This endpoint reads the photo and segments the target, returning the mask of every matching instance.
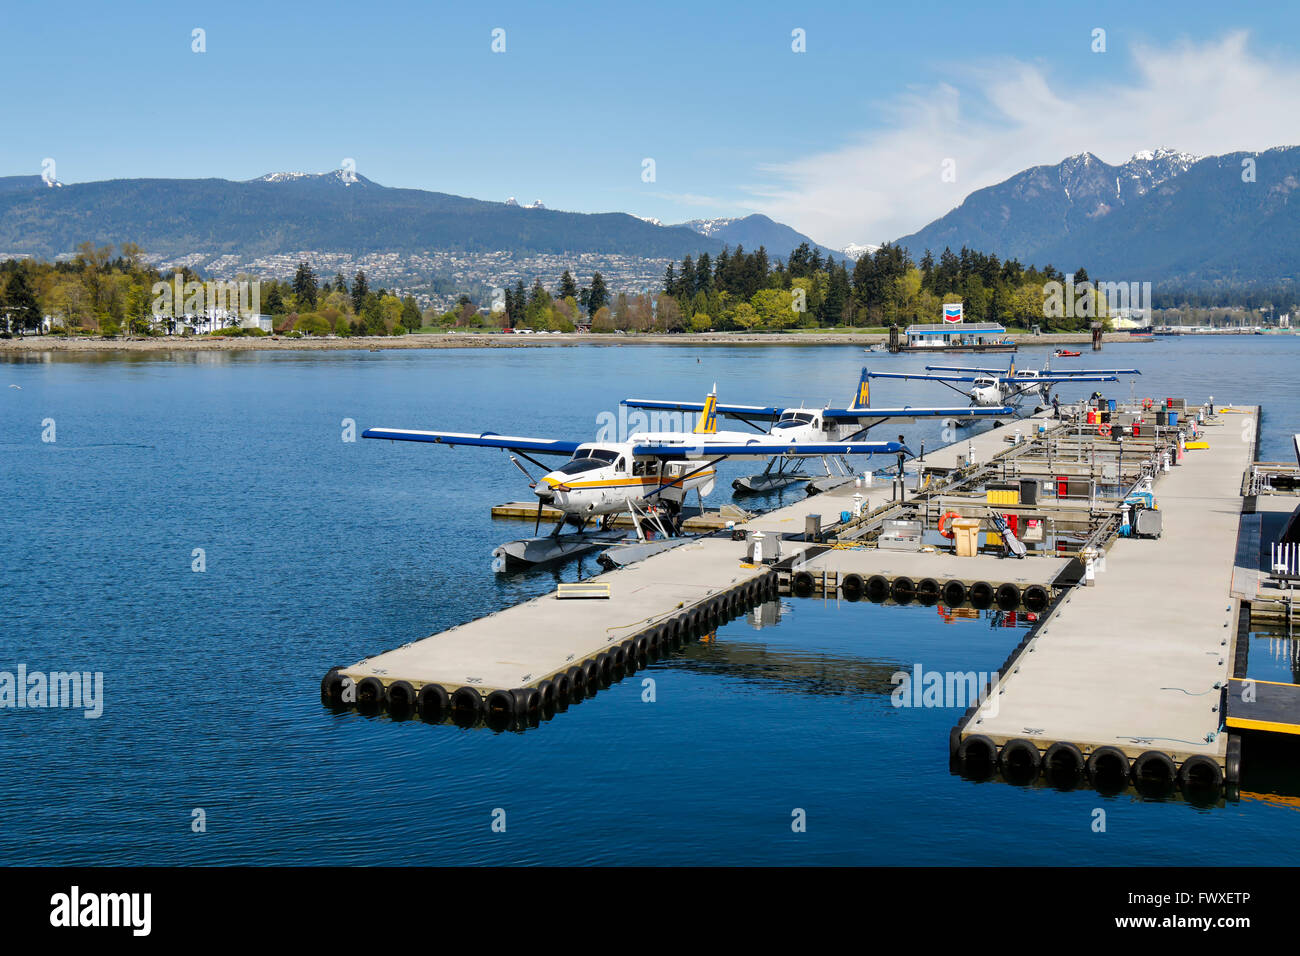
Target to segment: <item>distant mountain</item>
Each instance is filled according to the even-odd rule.
[[[1300,198],[1293,195],[1300,186],[1300,147],[1278,147],[1262,153],[1238,153],[1201,158],[1166,148],[1138,153],[1122,165],[1112,166],[1085,152],[1055,165],[1030,168],[1001,183],[972,193],[960,206],[916,233],[896,240],[918,258],[927,248],[937,256],[946,246],[956,251],[962,246],[1041,265],[1049,263],[1067,272],[1083,265],[1091,275],[1116,280],[1173,283],[1272,283],[1300,277]],[[1242,181],[1244,160],[1254,161],[1255,182]]]
[[[384,187],[354,173],[339,170],[324,174],[272,173],[250,181],[134,179],[73,184],[51,190],[39,176],[0,177],[0,251],[50,257],[70,253],[83,241],[105,244],[135,241],[153,257],[170,258],[202,252],[210,256],[232,255],[243,260],[301,250],[342,251],[358,256],[376,252],[408,254],[445,250],[474,254],[508,250],[517,255],[586,253],[660,260],[719,251],[724,243],[683,227],[660,227],[623,213],[581,214],[477,200],[429,191]]]
[[[753,214],[742,218],[698,219],[679,224],[704,236],[719,240],[733,249],[739,245],[752,252],[762,245],[771,258],[787,258],[792,250],[805,243],[820,250],[823,256],[832,255],[838,260],[844,259],[844,253],[821,245],[790,227],[777,222],[762,214]]]

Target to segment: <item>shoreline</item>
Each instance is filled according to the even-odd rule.
[[[651,345],[706,346],[767,345],[819,346],[824,345],[869,345],[887,342],[887,335],[870,333],[802,332],[794,333],[640,333],[623,335],[578,333],[511,335],[479,333],[440,333],[338,338],[293,338],[266,336],[222,338],[168,336],[127,338],[40,336],[0,340],[0,353],[137,351],[142,352],[199,351],[352,350],[564,347],[589,346],[608,347]],[[1035,336],[1027,333],[1007,333],[1019,345],[1091,345],[1091,333],[1049,333]],[[1147,338],[1135,338],[1126,332],[1105,333],[1104,342],[1151,341]]]

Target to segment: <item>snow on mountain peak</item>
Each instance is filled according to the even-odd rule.
[[[734,223],[740,221],[738,217],[689,220],[681,224],[705,236],[711,237],[721,230]]]
[[[294,182],[302,180],[325,180],[334,179],[347,187],[361,181],[354,168],[341,168],[323,173],[312,173],[297,171],[285,171],[268,173],[249,182],[276,183]]]
[[[266,174],[253,180],[259,182],[277,183],[297,180],[306,178],[312,175],[308,173],[295,171],[293,172],[275,172]]]
[[[1133,154],[1129,162],[1151,162],[1159,160],[1171,162],[1177,165],[1181,165],[1185,168],[1195,162],[1200,158],[1194,154],[1183,151],[1161,146],[1154,149],[1141,150]]]
[[[855,260],[860,258],[863,254],[874,254],[881,246],[867,243],[852,243],[842,248],[843,254]]]

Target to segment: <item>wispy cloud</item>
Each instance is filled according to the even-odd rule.
[[[919,228],[958,205],[972,191],[999,182],[1030,166],[1053,163],[1087,150],[1108,163],[1121,163],[1138,151],[1164,145],[1200,155],[1265,148],[1295,143],[1294,110],[1300,95],[1300,65],[1253,52],[1246,32],[1233,32],[1213,42],[1135,47],[1133,81],[1070,88],[1069,82],[1052,83],[1041,66],[1016,60],[987,61],[966,67],[946,82],[881,105],[884,123],[840,148],[763,168],[772,182],[751,188],[753,207],[829,245],[895,239]],[[940,175],[946,159],[954,162],[956,181],[946,183]]]

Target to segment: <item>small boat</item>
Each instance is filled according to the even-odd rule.
[[[1082,352],[1060,348],[1053,353],[1057,357],[1079,357]]]

